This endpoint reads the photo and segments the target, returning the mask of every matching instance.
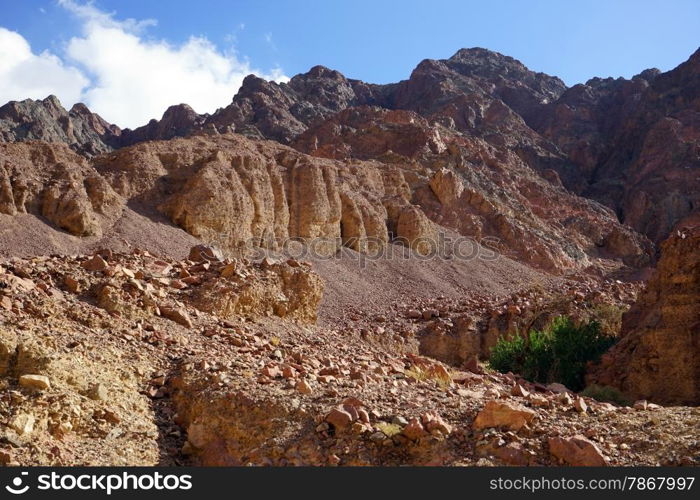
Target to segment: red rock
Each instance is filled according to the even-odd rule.
[[[513,430],[518,430],[533,420],[536,414],[534,411],[519,405],[496,401],[489,401],[477,416],[474,422],[474,429],[481,429],[495,427],[504,427]]]
[[[528,397],[530,393],[526,390],[519,384],[517,384],[512,388],[511,393],[511,395],[521,397]]]
[[[421,421],[423,425],[428,432],[438,431],[444,435],[449,435],[452,431],[452,427],[441,417],[435,412],[431,411],[432,412],[427,412],[421,416]]]
[[[325,419],[328,423],[333,425],[337,429],[343,429],[347,427],[351,424],[353,420],[351,414],[346,411],[335,408],[327,415]]]
[[[342,405],[345,405],[355,407],[361,407],[365,406],[363,402],[357,398],[352,396],[347,398],[342,402]]]
[[[70,292],[77,293],[80,291],[80,283],[70,275],[66,275],[64,278],[64,283]]]
[[[262,375],[266,376],[270,378],[275,378],[282,377],[283,373],[278,366],[274,365],[270,366],[268,366],[264,367],[261,371]]]
[[[313,391],[311,387],[308,382],[304,380],[299,380],[301,381],[298,381],[295,387],[297,391],[303,394],[311,394]]]
[[[282,366],[282,375],[284,378],[291,379],[296,377],[297,373],[296,369],[289,365],[285,364],[283,365]]]
[[[475,355],[469,357],[469,358],[464,364],[464,368],[469,371],[476,374],[483,374],[484,372],[479,364],[477,356]]]
[[[162,316],[186,327],[191,328],[193,324],[191,319],[184,307],[167,305],[163,305],[159,304],[160,312]]]
[[[407,318],[412,319],[419,319],[423,316],[422,315],[419,310],[411,309],[407,311],[406,316]]]
[[[363,423],[368,424],[370,423],[370,417],[367,411],[363,409],[358,409],[357,411],[359,418]]]
[[[183,280],[175,279],[170,281],[170,285],[172,288],[179,289],[183,289],[187,287],[187,285]]]
[[[403,428],[402,433],[409,439],[413,440],[417,440],[427,435],[427,433],[421,422],[418,418],[414,417],[409,420],[408,424]]]
[[[106,261],[99,255],[96,255],[81,264],[81,267],[89,271],[97,272],[98,271],[103,271],[107,269],[108,265]]]
[[[530,465],[533,455],[525,449],[521,443],[516,442],[512,442],[502,446],[494,446],[492,443],[485,447],[484,452],[493,456],[499,459],[506,464],[517,466],[525,466]]]
[[[607,465],[607,460],[595,444],[583,436],[577,435],[571,438],[553,437],[549,438],[548,442],[550,453],[555,457],[570,465],[577,466],[603,466]]]
[[[433,309],[427,309],[422,312],[422,315],[423,319],[428,320],[434,317],[438,317],[439,316],[439,312],[437,310]]]

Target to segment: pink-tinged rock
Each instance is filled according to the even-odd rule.
[[[523,388],[520,384],[516,384],[512,389],[511,391],[511,395],[521,397],[526,397],[529,395],[529,391]]]
[[[343,429],[349,426],[352,422],[352,418],[351,414],[346,411],[335,408],[329,412],[325,419],[328,423],[332,425],[337,429]]]
[[[284,376],[283,375],[283,373],[278,366],[266,366],[261,370],[262,375],[272,378],[276,378]]]
[[[607,460],[597,446],[591,441],[580,434],[570,438],[554,437],[548,439],[550,453],[557,458],[572,466],[607,466]]]
[[[486,403],[485,407],[477,416],[473,424],[475,429],[481,429],[495,427],[505,427],[511,430],[517,431],[533,420],[536,414],[533,410],[517,405],[492,400]]]
[[[452,427],[439,416],[436,412],[430,411],[432,412],[427,412],[421,417],[422,423],[426,430],[432,433],[435,429],[445,435],[449,435],[452,431]]]
[[[402,432],[407,438],[413,440],[417,440],[422,437],[427,435],[427,433],[421,422],[418,418],[414,417],[415,418],[410,419],[408,425],[405,426]]]
[[[100,271],[104,271],[108,266],[107,262],[103,258],[98,255],[94,256],[80,265],[86,270],[95,272]]]

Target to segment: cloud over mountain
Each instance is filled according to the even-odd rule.
[[[171,103],[183,102],[189,104],[199,113],[211,112],[231,99],[238,89],[246,75],[253,73],[268,79],[282,80],[286,78],[279,68],[266,73],[253,68],[249,61],[232,51],[222,51],[204,37],[192,37],[182,44],[172,44],[165,40],[154,40],[146,36],[147,29],[157,22],[153,20],[119,20],[112,14],[101,11],[92,5],[69,0],[60,0],[59,4],[80,20],[81,32],[68,40],[62,56],[46,51],[35,55],[27,41],[21,34],[0,27],[0,101],[42,98],[55,93],[66,107],[81,100],[106,119],[123,127],[136,127],[160,116]]]

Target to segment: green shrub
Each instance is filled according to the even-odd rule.
[[[622,320],[623,314],[627,311],[628,307],[626,306],[620,306],[613,304],[601,304],[594,306],[591,312],[593,319],[600,323],[601,329],[602,332],[610,335],[616,335],[620,332],[622,325]]]
[[[628,399],[616,388],[608,386],[601,386],[593,384],[585,388],[581,393],[582,396],[589,397],[601,402],[605,402],[614,403],[621,406],[629,406],[632,402]]]
[[[544,331],[531,331],[525,336],[518,335],[510,339],[500,339],[492,351],[489,362],[491,367],[501,372],[510,372],[518,373],[528,380],[545,383],[552,382],[560,382],[576,392],[584,387],[584,377],[586,364],[590,361],[597,361],[600,357],[616,340],[612,337],[601,333],[599,323],[594,321],[578,326],[569,317],[556,317]]]

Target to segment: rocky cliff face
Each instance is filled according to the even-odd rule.
[[[123,201],[110,186],[88,163],[84,158],[76,154],[63,144],[57,143],[30,142],[26,143],[0,144],[0,213],[10,215],[30,213],[44,217],[57,226],[77,236],[87,236],[100,235],[104,227],[113,223],[122,210]]]
[[[596,383],[615,386],[637,399],[647,399],[666,404],[689,404],[696,405],[700,403],[700,274],[700,225],[680,229],[663,243],[661,258],[655,273],[642,297],[624,319],[622,339],[601,361],[600,365],[592,369],[589,378]]]
[[[117,126],[109,124],[98,115],[93,113],[83,104],[75,104],[70,111],[66,111],[55,96],[50,96],[41,101],[28,99],[20,102],[12,101],[0,107],[0,142],[13,142],[33,140],[40,140],[48,142],[65,143],[77,152],[88,157],[109,151],[118,144],[121,131]]]
[[[428,125],[424,119],[407,111],[379,111],[380,123],[387,122],[386,113],[399,116],[399,128],[383,133],[381,127],[367,135],[362,128],[375,122],[363,122],[351,137],[370,137],[370,144],[406,145],[408,157],[386,150],[375,159],[363,160],[313,157],[273,142],[251,140],[237,134],[196,135],[190,138],[140,143],[87,161],[64,145],[35,142],[4,144],[0,149],[1,184],[0,211],[9,215],[28,213],[43,216],[58,227],[78,236],[100,235],[113,225],[127,205],[146,213],[159,213],[192,235],[239,254],[257,247],[278,250],[292,237],[313,243],[315,252],[329,256],[344,246],[363,253],[379,251],[391,242],[399,242],[423,254],[453,255],[462,236],[486,245],[504,255],[554,273],[643,265],[651,260],[650,242],[617,222],[606,208],[571,194],[541,178],[514,155],[504,155],[480,139],[469,141]],[[368,158],[381,151],[359,141],[356,146]],[[327,136],[344,151],[343,137]],[[327,150],[317,139],[316,156]],[[411,128],[413,135],[399,133]]]
[[[442,153],[430,153],[437,132],[426,126],[425,120],[408,112],[381,112],[401,115],[425,142],[415,141],[409,149],[428,153],[408,158],[395,154],[391,161],[341,159],[311,157],[275,143],[251,141],[236,134],[199,136],[187,139],[141,144],[95,159],[94,166],[123,198],[157,207],[175,223],[193,235],[231,249],[258,246],[275,249],[289,237],[313,241],[321,253],[333,253],[343,245],[359,251],[375,250],[396,239],[410,245],[425,238],[430,246],[438,241],[437,234],[445,228],[478,241],[491,237],[495,249],[537,267],[557,272],[594,266],[602,259],[620,259],[630,265],[643,265],[650,258],[650,247],[644,238],[619,225],[609,211],[550,184],[525,166],[516,156],[502,156],[484,141],[451,141],[452,153],[442,144]],[[361,130],[351,135],[385,144],[397,136],[401,142],[406,136],[391,131],[388,139],[377,130],[370,135]],[[420,253],[433,252],[423,243]],[[342,146],[341,136],[330,142]]]
[[[653,243],[617,216],[657,239],[676,224],[649,287],[624,320],[622,339],[589,374],[591,381],[618,387],[631,396],[667,403],[698,403],[698,269],[700,241],[697,225],[697,56],[669,74],[647,71],[630,81],[596,79],[568,90],[558,79],[530,71],[514,59],[481,49],[467,49],[446,60],[424,60],[406,81],[390,85],[368,85],[319,66],[280,85],[249,76],[231,104],[209,116],[177,104],[143,127],[121,131],[79,105],[66,112],[54,98],[8,104],[0,110],[0,252],[8,258],[0,262],[0,464],[181,465],[557,465],[697,465],[697,409],[638,403],[636,411],[572,394],[559,385],[533,384],[510,374],[486,374],[480,364],[499,338],[542,327],[556,315],[604,321],[605,332],[618,333],[621,311],[634,302],[644,283],[617,280],[642,276],[641,267],[652,263]],[[302,245],[304,258],[287,258]],[[679,432],[649,431],[650,424]],[[450,240],[463,246],[435,247]]]
[[[341,159],[360,158],[377,160],[413,172],[405,176],[411,187],[411,198],[434,222],[477,240],[491,239],[499,250],[534,266],[548,270],[582,268],[590,264],[589,259],[615,255],[630,265],[641,266],[649,262],[651,245],[645,238],[616,223],[614,214],[602,205],[570,194],[557,181],[555,173],[551,183],[533,170],[516,154],[493,145],[484,139],[464,135],[438,123],[432,123],[415,112],[377,108],[350,108],[311,128],[297,138],[293,146],[314,156]]]
[[[503,153],[510,152],[551,182],[559,182],[580,195],[588,196],[612,208],[621,220],[658,243],[663,240],[677,222],[697,210],[698,77],[699,52],[673,71],[661,74],[656,70],[646,70],[630,80],[595,78],[569,89],[558,78],[530,71],[520,61],[483,49],[462,49],[447,60],[423,60],[405,81],[388,85],[374,85],[346,78],[338,72],[319,65],[281,85],[252,76],[247,77],[232,102],[212,115],[199,115],[185,104],[169,108],[162,118],[137,129],[121,131],[78,104],[67,114],[55,98],[8,104],[0,109],[0,139],[6,141],[38,139],[69,144],[76,151],[87,156],[149,140],[165,140],[201,131],[226,133],[234,131],[254,138],[272,139],[283,144],[294,143],[305,152],[319,149],[308,140],[320,140],[325,150],[317,154],[336,157],[376,158],[380,150],[412,154],[411,148],[426,141],[414,135],[404,135],[408,127],[388,138],[387,133],[401,114],[386,114],[381,118],[369,111],[373,105],[390,110],[411,110],[426,119],[429,126],[411,132],[419,135],[438,125],[456,134],[482,139]],[[374,120],[376,125],[383,120],[383,139],[370,144],[366,137],[350,137],[351,122]],[[327,138],[319,137],[318,127],[328,120],[344,123],[345,131],[333,130]],[[432,137],[428,148],[440,148],[439,141]],[[344,142],[333,144],[334,137],[344,134]],[[351,141],[364,140],[362,147],[352,147]]]
[[[306,73],[295,76],[288,83],[276,84],[251,75],[246,78],[231,104],[213,114],[207,122],[213,124],[219,129],[234,125],[236,131],[253,137],[268,138],[286,144],[309,127],[343,109],[356,105],[382,103],[385,87],[347,79],[339,72],[320,66],[316,66]]]
[[[700,86],[700,50],[675,69],[662,74],[657,70],[648,70],[630,80],[595,79],[569,89],[558,101],[547,106],[538,118],[532,120],[531,125],[562,148],[578,168],[559,172],[566,185],[580,193],[598,200],[615,209],[623,221],[657,242],[664,241],[676,223],[698,211],[698,168],[700,164],[700,120]]]

